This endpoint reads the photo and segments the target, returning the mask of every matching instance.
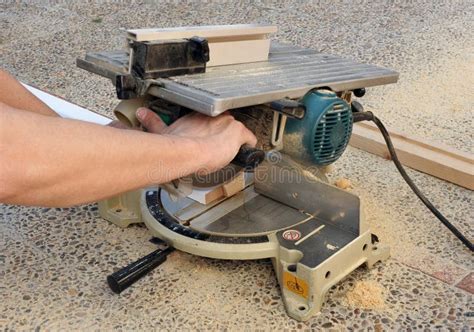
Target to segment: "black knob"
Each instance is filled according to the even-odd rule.
[[[359,98],[364,96],[366,92],[366,89],[364,88],[359,88],[361,89],[357,89],[353,90],[354,95]]]
[[[204,63],[209,61],[210,59],[210,54],[208,40],[204,38],[196,36],[193,37],[188,40],[192,43],[190,44],[192,51],[192,55],[195,60],[199,62],[203,62]]]
[[[363,112],[364,110],[364,109],[361,103],[358,103],[360,102],[354,100],[354,101],[351,102],[351,106],[352,112]]]
[[[262,150],[254,148],[245,145],[240,148],[238,153],[234,159],[230,162],[236,165],[242,167],[248,171],[253,169],[264,160],[265,156],[265,152]]]

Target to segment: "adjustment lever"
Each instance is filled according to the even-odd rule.
[[[303,119],[305,115],[306,110],[305,106],[298,101],[290,99],[282,99],[271,102],[269,105],[270,108],[287,116],[293,118],[299,119]]]
[[[123,268],[107,276],[107,281],[110,288],[114,293],[119,294],[155,268],[163,263],[167,259],[167,255],[174,251],[174,248],[166,245],[143,257]],[[161,244],[165,243],[160,240]]]

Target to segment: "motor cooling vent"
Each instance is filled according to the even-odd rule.
[[[303,119],[288,119],[286,125],[284,135],[284,145],[283,152],[297,160],[311,163],[317,166],[326,166],[336,161],[343,153],[349,141],[352,131],[352,111],[350,105],[344,100],[338,97],[336,93],[330,90],[323,89],[309,91],[301,101],[305,107],[305,115]]]
[[[315,130],[313,142],[313,156],[316,163],[320,165],[329,165],[338,159],[344,151],[349,141],[352,130],[352,114],[348,104],[341,101],[333,104],[332,107],[328,107],[317,124]]]

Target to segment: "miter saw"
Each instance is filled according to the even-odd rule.
[[[349,141],[355,114],[362,111],[360,104],[352,100],[352,95],[363,97],[366,88],[396,82],[399,74],[391,70],[304,48],[273,43],[267,61],[205,68],[211,56],[206,39],[197,36],[173,41],[129,41],[129,50],[91,53],[83,59],[78,59],[78,66],[112,80],[116,87],[118,98],[123,100],[114,111],[118,118],[131,127],[138,124],[134,114],[138,106],[148,106],[169,123],[183,115],[195,111],[212,117],[228,110],[257,134],[260,143],[253,149],[243,147],[234,161],[223,171],[204,176],[195,175],[153,188],[127,193],[99,204],[100,216],[123,227],[136,222],[144,222],[152,234],[163,241],[166,246],[109,277],[109,283],[114,291],[119,292],[150,269],[162,262],[173,248],[193,254],[212,258],[241,260],[271,258],[288,314],[298,320],[305,320],[321,310],[326,291],[363,263],[370,267],[389,256],[389,249],[381,244],[365,222],[361,201],[358,197],[327,182],[323,169],[341,157]],[[226,185],[229,187],[207,201],[196,198]]]

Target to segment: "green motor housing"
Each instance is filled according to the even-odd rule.
[[[287,120],[284,133],[283,142],[284,147],[283,152],[296,159],[312,163],[318,166],[326,166],[336,161],[342,154],[348,145],[352,130],[353,119],[350,105],[345,101],[338,97],[333,91],[327,90],[312,90],[301,99],[306,109],[305,117],[301,120],[292,118]]]

